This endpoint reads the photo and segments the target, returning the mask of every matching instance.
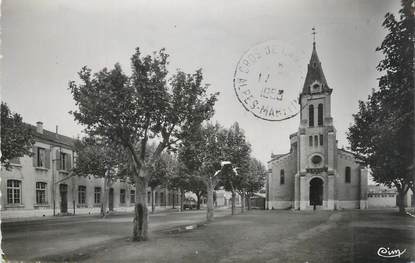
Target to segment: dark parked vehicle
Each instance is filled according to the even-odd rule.
[[[197,202],[192,198],[187,198],[184,200],[183,209],[185,210],[187,209],[192,210],[197,208]]]

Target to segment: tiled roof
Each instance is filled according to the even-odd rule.
[[[34,137],[39,139],[48,141],[53,143],[67,146],[72,148],[74,145],[75,139],[74,139],[70,137],[59,134],[57,134],[54,132],[49,131],[45,129],[43,129],[43,133],[38,133],[37,131],[37,127],[33,125],[29,124],[26,124],[32,132],[32,133]]]
[[[310,61],[308,65],[308,68],[307,73],[303,87],[302,94],[310,94],[310,85],[311,85],[316,81],[318,81],[321,85],[322,83],[322,90],[323,92],[327,91],[331,91],[328,85],[322,69],[321,63],[318,57],[316,49],[315,43],[313,43],[313,49]]]

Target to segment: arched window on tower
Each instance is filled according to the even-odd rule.
[[[323,124],[323,104],[320,103],[318,106],[318,126],[322,126]]]
[[[345,169],[345,183],[351,183],[351,169],[348,165]]]
[[[314,126],[314,107],[313,105],[309,105],[309,126],[312,127]]]
[[[286,184],[285,183],[285,174],[284,169],[281,169],[280,172],[280,185]]]

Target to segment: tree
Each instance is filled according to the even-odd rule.
[[[9,108],[7,104],[1,101],[1,152],[2,150],[1,159],[1,163],[3,167],[7,170],[13,169],[10,163],[11,159],[22,157],[26,155],[32,156],[31,148],[34,143],[33,135],[32,135],[28,125],[22,122],[22,117],[17,113],[13,113]]]
[[[232,214],[235,214],[235,206],[236,192],[241,196],[241,212],[244,212],[246,199],[245,201],[247,181],[247,179],[249,172],[249,167],[251,147],[247,141],[243,130],[239,128],[239,124],[236,121],[227,132],[226,143],[224,146],[225,159],[230,162],[233,169],[226,169],[226,172],[221,173],[221,181],[225,189],[226,190],[231,192],[232,196]]]
[[[187,173],[198,178],[204,182],[206,186],[207,196],[207,221],[213,220],[214,212],[214,190],[220,179],[220,174],[222,170],[222,166],[221,162],[224,161],[224,156],[223,147],[226,142],[226,130],[217,123],[215,124],[207,123],[206,125],[202,125],[192,130],[191,135],[187,137],[182,142],[179,148],[179,162],[185,166]]]
[[[72,171],[73,174],[79,176],[87,176],[92,175],[96,177],[104,178],[104,194],[101,200],[101,216],[105,218],[107,209],[108,191],[112,184],[118,178],[127,176],[126,168],[128,164],[127,160],[125,159],[125,155],[120,148],[115,145],[113,145],[101,138],[95,137],[85,137],[75,142],[75,152],[77,153],[76,164]]]
[[[403,8],[399,11],[401,20],[396,20],[393,14],[387,12],[383,25],[389,32],[380,46],[376,50],[381,52],[385,56],[377,66],[377,70],[385,74],[379,78],[379,90],[373,90],[367,102],[359,101],[359,111],[354,116],[354,124],[349,128],[348,139],[351,144],[351,149],[356,153],[357,157],[364,161],[366,165],[370,165],[375,181],[390,186],[394,185],[397,189],[400,197],[399,208],[400,214],[405,212],[403,199],[409,188],[413,187],[414,179],[414,93],[414,69],[413,65],[414,43],[414,22],[412,1],[402,1]]]
[[[197,176],[189,176],[188,189],[188,190],[192,192],[196,195],[197,199],[197,210],[200,210],[201,202],[203,197],[206,197],[207,193],[207,190],[205,182],[199,177]]]
[[[186,169],[182,163],[178,160],[176,164],[177,164],[173,173],[171,177],[169,177],[168,184],[171,189],[174,189],[179,191],[179,195],[180,195],[179,201],[180,211],[184,211],[184,209],[183,204],[184,206],[185,192],[190,190],[190,181],[191,177],[190,175],[186,173]]]
[[[187,135],[187,129],[199,124],[212,116],[217,94],[206,95],[207,86],[202,84],[203,78],[202,71],[198,70],[193,74],[186,74],[181,71],[177,71],[168,83],[167,76],[168,56],[163,49],[152,55],[142,56],[138,47],[131,59],[131,76],[125,75],[118,64],[111,70],[104,69],[94,74],[86,66],[78,73],[82,83],[76,84],[73,80],[68,84],[78,109],[72,113],[77,121],[85,126],[85,131],[89,134],[102,136],[125,148],[131,158],[136,191],[136,200],[133,236],[134,241],[144,240],[148,239],[148,229],[147,188],[150,176],[149,170],[165,149],[174,149],[176,143]],[[149,140],[157,141],[156,149],[146,161],[145,157]]]
[[[248,200],[248,210],[251,210],[251,205],[250,198],[256,193],[262,189],[266,181],[266,167],[258,160],[252,157],[251,157],[249,166],[249,170],[248,175],[245,182],[246,182],[246,187],[245,185],[246,192],[246,196]]]

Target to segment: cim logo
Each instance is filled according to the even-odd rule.
[[[402,252],[400,249],[396,249],[390,250],[390,248],[380,247],[377,252],[377,255],[381,257],[388,258],[400,257],[402,255],[406,252],[406,250],[405,248]]]

